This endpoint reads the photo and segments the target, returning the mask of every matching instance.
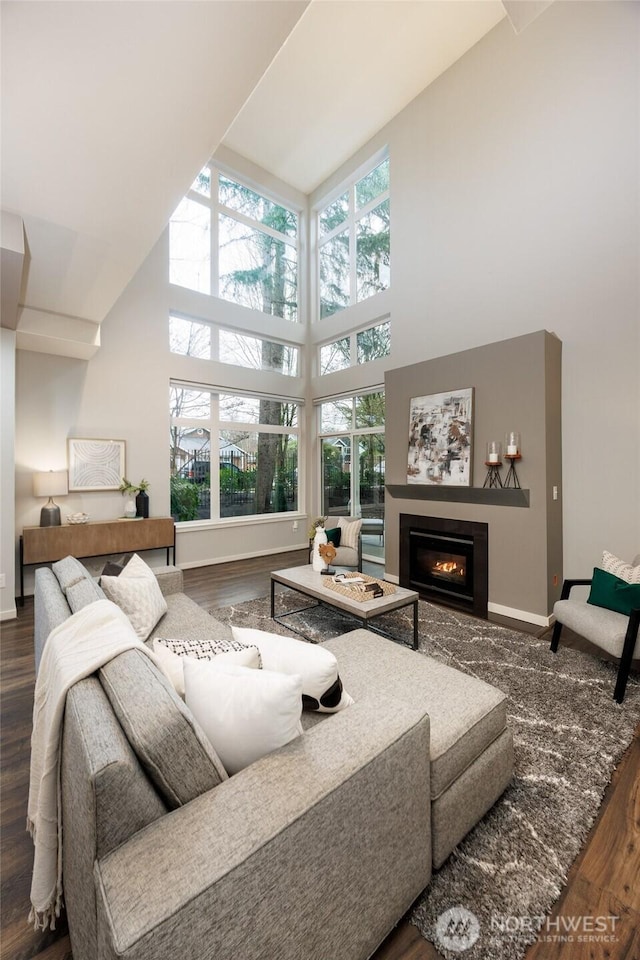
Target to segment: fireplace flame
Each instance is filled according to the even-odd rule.
[[[439,561],[434,564],[433,570],[434,574],[442,574],[452,576],[450,575],[465,577],[465,570],[464,566],[454,561]]]

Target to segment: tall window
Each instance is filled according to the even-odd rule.
[[[388,157],[364,176],[350,184],[346,191],[319,210],[317,217],[318,249],[319,315],[322,319],[350,305],[363,300],[387,288],[390,281],[390,228],[389,161]]]
[[[172,216],[170,223],[170,282],[206,294],[210,294],[267,314],[297,321],[298,315],[299,221],[296,213],[258,193],[210,165],[202,170]]]
[[[322,476],[322,512],[326,515],[348,515],[384,519],[385,451],[384,425],[385,421],[385,398],[383,392],[373,392],[356,396],[325,401],[319,405]]]
[[[285,513],[298,510],[298,404],[284,399],[225,393],[175,383],[170,386],[170,446],[171,512],[177,522]]]

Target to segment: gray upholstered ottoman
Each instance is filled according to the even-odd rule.
[[[513,737],[506,724],[506,697],[502,692],[488,684],[364,629],[359,629],[328,641],[324,645],[336,655],[344,688],[358,701],[392,697],[426,706],[431,722],[431,782],[433,866],[439,868],[457,844],[494,804],[511,780],[513,768]]]

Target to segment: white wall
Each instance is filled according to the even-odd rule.
[[[557,2],[517,37],[505,19],[400,114],[310,198],[313,203],[380,146],[388,144],[391,158],[392,280],[388,296],[392,319],[392,355],[386,365],[390,369],[545,328],[563,341],[563,439],[565,576],[588,575],[606,548],[630,560],[640,549],[640,382],[638,126],[639,4],[631,3]]]
[[[377,303],[367,302],[313,330],[316,341],[343,323],[355,323],[391,311],[393,356],[356,371],[308,381],[313,396],[367,381],[382,383],[385,370],[546,328],[563,340],[563,439],[565,576],[588,574],[604,547],[628,559],[640,550],[640,433],[638,283],[638,4],[557,1],[518,37],[504,20],[395,119],[310,199],[311,204],[385,143],[390,146],[392,186],[392,287]],[[261,317],[247,317],[241,308],[168,287],[166,232],[102,325],[102,347],[90,362],[19,352],[17,365],[16,530],[38,522],[40,503],[31,496],[31,472],[65,467],[67,436],[112,437],[127,440],[127,472],[130,479],[149,478],[152,515],[168,515],[168,385],[170,377],[187,377],[188,358],[171,357],[167,349],[167,317],[170,306],[250,329],[260,329]],[[178,535],[178,562],[187,565],[302,545],[307,537],[304,520],[295,534],[289,518],[233,526],[210,526]],[[71,495],[61,503],[63,513],[84,509],[96,519],[121,515],[122,501],[118,493]],[[239,371],[217,365],[211,382],[232,387]],[[288,325],[300,344],[308,336],[301,326]],[[288,385],[292,397],[306,389],[302,380]],[[304,509],[313,514],[318,504],[309,498]],[[240,372],[240,383],[249,386],[249,373]],[[289,188],[291,203],[305,201]],[[288,188],[271,180],[285,197]]]
[[[15,429],[15,346],[16,336],[13,330],[1,328],[0,333],[0,529],[0,583],[0,620],[11,619],[16,616],[15,593],[15,539],[14,535],[15,517],[15,485],[13,465]]]

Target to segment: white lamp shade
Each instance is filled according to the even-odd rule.
[[[62,496],[68,494],[68,475],[66,470],[60,471],[52,471],[37,473],[33,474],[33,484],[34,496],[39,497],[45,497]]]

